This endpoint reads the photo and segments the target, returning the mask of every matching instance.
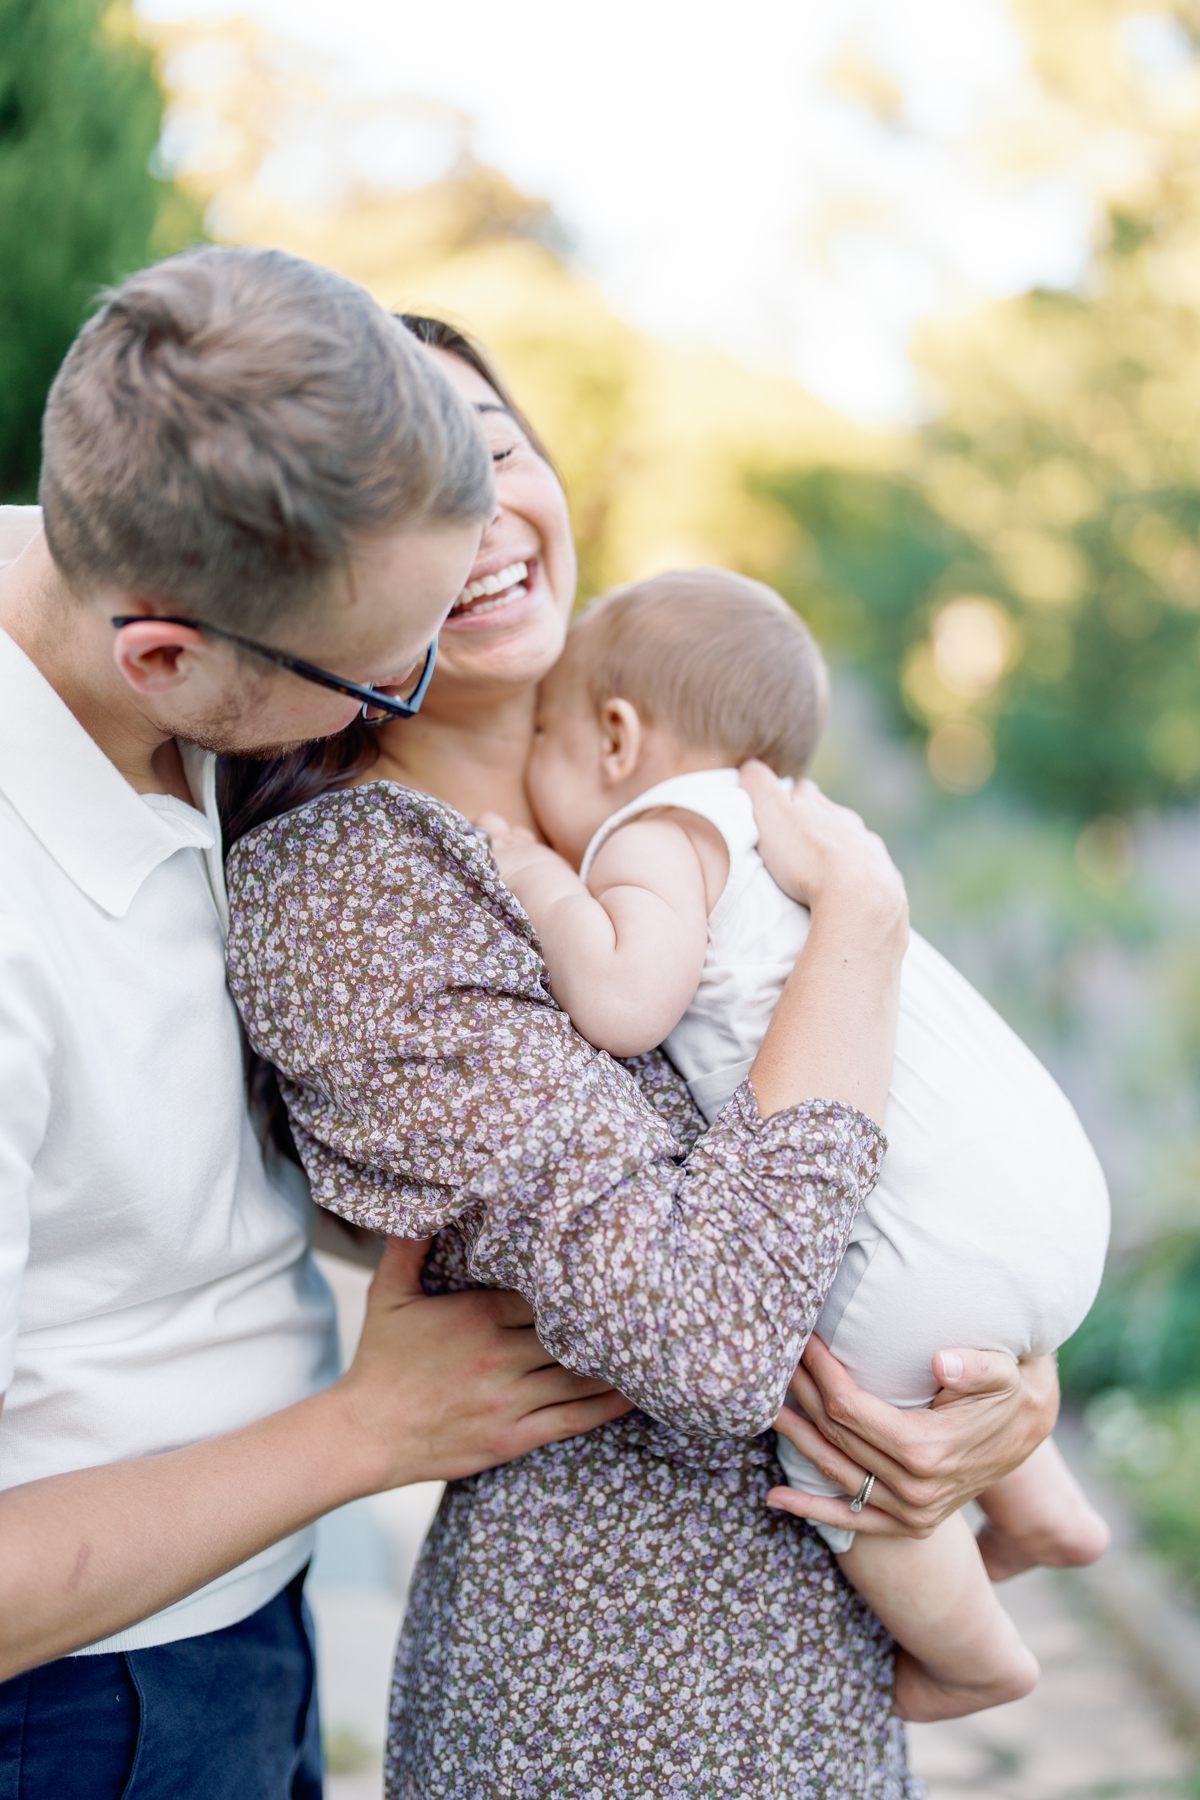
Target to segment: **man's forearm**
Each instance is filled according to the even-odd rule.
[[[183,1598],[336,1506],[378,1488],[390,1473],[382,1452],[355,1425],[352,1403],[338,1386],[243,1429],[180,1450],[35,1481],[0,1494],[0,1680],[109,1636]]]
[[[606,1383],[581,1377],[554,1363],[537,1340],[528,1303],[513,1293],[471,1291],[436,1297],[424,1296],[419,1281],[426,1245],[390,1239],[371,1285],[362,1337],[352,1366],[330,1389],[253,1424],[181,1450],[43,1479],[0,1493],[0,1678],[103,1639],[183,1598],[339,1505],[359,1496],[416,1481],[465,1477],[621,1416],[630,1405]]]

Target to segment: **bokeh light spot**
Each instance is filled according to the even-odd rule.
[[[992,775],[995,765],[995,754],[991,734],[978,721],[967,719],[946,721],[932,735],[927,746],[927,757],[931,773],[940,786],[952,793],[965,796],[978,792]]]
[[[1003,607],[986,597],[964,596],[947,603],[936,615],[932,630],[933,659],[937,674],[948,689],[966,698],[979,699],[990,693],[1016,658],[1017,636],[1013,622]]]

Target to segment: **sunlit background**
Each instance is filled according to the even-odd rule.
[[[1094,1317],[1064,1357],[1064,1378],[1109,1472],[1182,1588],[1200,1593],[1200,31],[1200,4],[1064,0],[609,0],[603,8],[566,0],[257,0],[234,11],[199,1],[0,0],[0,500],[32,497],[44,389],[99,283],[198,238],[283,245],[362,279],[387,305],[451,316],[489,344],[562,465],[579,535],[585,593],[671,565],[728,563],[772,582],[809,618],[837,669],[837,705],[821,777],[885,833],[909,877],[915,920],[1040,1051],[1074,1099],[1106,1162],[1117,1214],[1113,1268]]]

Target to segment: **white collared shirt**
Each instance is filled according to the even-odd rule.
[[[249,1423],[307,1396],[334,1377],[336,1355],[331,1300],[309,1256],[312,1207],[304,1192],[269,1177],[245,1102],[238,1020],[225,984],[222,918],[224,899],[212,757],[185,749],[188,780],[201,808],[132,789],[13,640],[0,631],[0,1392],[0,1487],[178,1447]],[[310,1532],[287,1538],[192,1596],[91,1650],[142,1648],[218,1629],[245,1618],[280,1590],[312,1552]]]

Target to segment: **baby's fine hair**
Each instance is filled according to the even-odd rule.
[[[702,568],[670,572],[610,591],[586,611],[571,633],[567,649],[591,704],[598,709],[616,697],[631,703],[645,723],[664,727],[690,748],[721,753],[730,767],[756,756],[781,776],[801,776],[812,759],[824,725],[828,701],[828,677],[821,653],[806,625],[778,594],[761,582],[724,570]]]

